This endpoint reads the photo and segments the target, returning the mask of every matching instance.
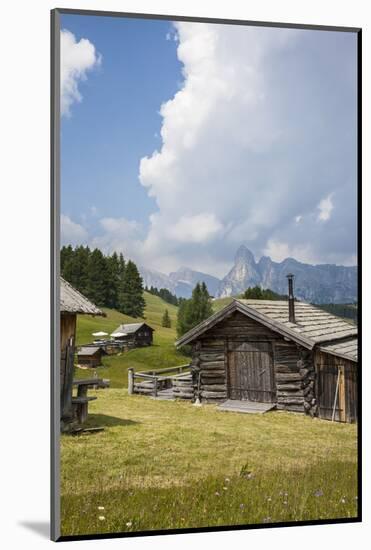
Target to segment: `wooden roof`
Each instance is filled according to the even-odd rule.
[[[358,338],[351,338],[338,342],[325,344],[319,347],[320,351],[334,355],[345,359],[350,360],[357,362],[358,358]]]
[[[95,355],[99,350],[101,353],[105,353],[104,349],[102,347],[98,346],[83,346],[78,350],[77,355],[83,355],[90,356]]]
[[[105,316],[105,313],[103,312],[82,294],[78,291],[69,283],[60,276],[60,312],[71,313],[75,313],[97,315]]]
[[[312,305],[302,302],[295,302],[295,324],[288,321],[288,301],[254,300],[235,299],[233,302],[198,325],[180,338],[175,345],[180,346],[189,343],[226,317],[237,311],[242,313],[285,337],[298,343],[308,349],[312,349],[319,344],[326,344],[349,338],[357,341],[357,327]],[[350,358],[354,359],[352,353]]]
[[[122,332],[128,334],[132,334],[136,332],[141,328],[145,326],[151,330],[152,331],[154,331],[154,329],[144,322],[139,322],[141,323],[137,323],[123,324],[121,325],[112,333],[113,337],[116,333],[120,333]]]

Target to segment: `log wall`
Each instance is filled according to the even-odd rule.
[[[312,416],[316,415],[317,409],[316,399],[314,393],[314,383],[315,375],[312,354],[313,353],[292,342],[288,342],[283,339],[274,343],[274,358],[275,374],[277,393],[277,409],[299,412],[306,412]]]
[[[335,408],[335,420],[350,422],[357,421],[357,364],[324,352],[308,350],[274,332],[239,312],[235,312],[202,335],[193,344],[192,361],[194,390],[195,398],[199,397],[202,402],[211,403],[218,403],[230,398],[228,383],[228,351],[239,347],[237,343],[268,343],[272,350],[274,367],[274,386],[276,390],[277,409],[298,412],[331,419],[334,405],[337,375],[340,368],[338,402]]]
[[[96,356],[78,356],[77,361],[79,365],[88,366],[86,367],[93,368],[98,367],[102,365],[102,363],[101,354],[100,354]]]
[[[225,340],[221,339],[204,339],[196,343],[194,357],[192,364],[195,371],[195,383],[196,389],[195,394],[204,402],[216,402],[225,400],[227,398],[226,359],[227,354],[225,348]]]
[[[312,353],[292,342],[285,341],[283,337],[239,312],[235,312],[201,336],[193,345],[192,356],[192,364],[195,380],[195,396],[200,398],[202,402],[215,403],[224,401],[229,398],[228,377],[228,349],[232,349],[234,342],[267,342],[272,346],[274,366],[274,381],[277,392],[277,408],[283,410],[305,412],[314,416],[317,412],[314,383],[315,375]]]

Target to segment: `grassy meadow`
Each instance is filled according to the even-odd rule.
[[[146,293],[146,321],[155,328],[154,346],[104,358],[104,367],[98,369],[100,376],[111,379],[110,389],[88,391],[99,398],[89,405],[88,426],[103,426],[103,432],[61,436],[61,499],[62,535],[70,535],[231,525],[355,517],[357,513],[357,449],[356,426],[313,419],[300,414],[273,411],[263,415],[248,415],[218,411],[214,405],[195,406],[184,401],[157,401],[149,397],[127,395],[127,367],[142,370],[184,364],[188,359],[174,349],[176,307],[166,304],[159,298]],[[135,321],[114,311],[107,310],[106,319],[81,316],[78,321],[77,343],[91,342],[91,333],[100,330],[111,332],[119,323]],[[161,328],[161,317],[167,307],[173,324],[171,329]],[[92,376],[92,370],[77,369],[76,376]]]

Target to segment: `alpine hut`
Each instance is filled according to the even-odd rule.
[[[73,371],[75,347],[75,339],[77,314],[97,315],[106,316],[103,312],[70,284],[61,277],[60,278],[60,379],[61,403],[61,420],[62,430],[64,425],[69,423],[72,417],[72,391]]]
[[[112,338],[117,342],[123,343],[129,347],[137,347],[148,346],[152,345],[153,341],[153,335],[154,329],[144,322],[139,323],[122,324],[111,334]]]
[[[292,274],[289,278],[289,301],[282,301],[234,299],[231,303],[189,331],[176,342],[176,346],[190,345],[192,350],[193,383],[197,398],[204,402],[245,401],[271,404],[278,409],[305,413],[325,419],[352,422],[357,420],[357,327],[312,305],[294,300],[292,289]]]
[[[78,349],[77,356],[77,361],[78,365],[83,367],[92,368],[98,367],[102,365],[102,355],[106,355],[104,348],[99,346],[88,345],[90,346],[83,346]]]

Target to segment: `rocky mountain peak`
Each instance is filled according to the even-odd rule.
[[[236,296],[244,292],[247,288],[258,285],[264,288],[268,288],[280,294],[287,294],[287,273],[292,272],[295,276],[294,284],[295,296],[300,299],[315,303],[350,303],[357,300],[357,266],[347,267],[329,264],[317,265],[306,264],[298,261],[293,258],[287,258],[280,262],[276,262],[267,256],[263,256],[256,263],[254,255],[246,245],[241,245],[236,252],[234,264],[227,275],[221,280],[210,275],[182,266],[178,270],[167,275],[142,268],[140,269],[145,285],[160,288],[167,288],[178,296],[189,298],[195,285],[204,280],[211,295],[217,297]]]
[[[255,265],[255,258],[253,253],[245,245],[241,245],[238,249],[235,255],[235,264],[241,263],[245,263]]]

